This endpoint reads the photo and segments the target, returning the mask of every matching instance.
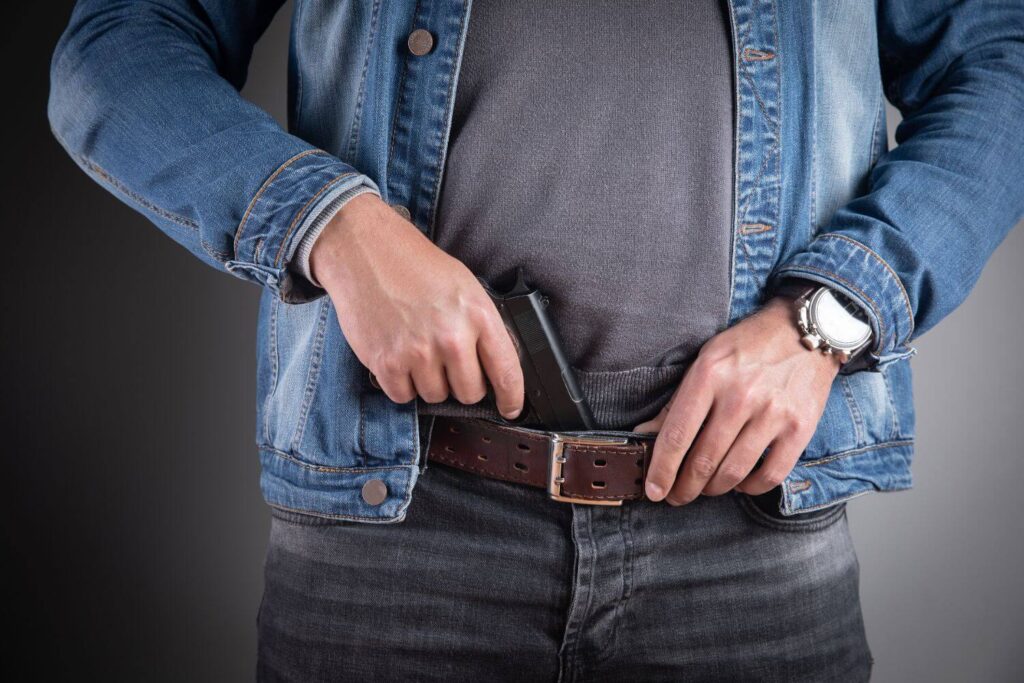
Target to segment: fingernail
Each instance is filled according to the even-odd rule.
[[[664,491],[660,486],[652,482],[647,482],[646,489],[647,497],[653,500],[659,499],[663,495]]]

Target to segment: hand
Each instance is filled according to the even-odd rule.
[[[486,378],[494,388],[496,405],[503,416],[512,420],[521,412],[524,401],[524,380],[514,344],[496,308],[478,280],[465,265],[436,246],[410,222],[404,219],[376,194],[364,193],[347,202],[318,237],[310,254],[310,271],[327,291],[333,303],[344,336],[358,359],[374,374],[382,390],[392,400],[401,404],[420,396],[430,404],[445,401],[450,392],[463,404],[477,403],[487,395]]]
[[[719,495],[734,489],[753,495],[767,492],[787,477],[812,436],[825,407],[832,384],[842,365],[837,357],[803,348],[793,317],[793,300],[779,297],[771,299],[762,309],[712,338],[703,346],[667,405],[656,417],[633,428],[635,432],[658,432],[646,482],[647,498],[679,506],[691,502],[700,495]],[[770,450],[759,467],[754,469],[759,458],[768,446]]]

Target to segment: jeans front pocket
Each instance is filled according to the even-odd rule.
[[[842,502],[819,509],[784,516],[779,507],[781,488],[777,486],[767,493],[755,496],[740,492],[731,493],[747,517],[753,522],[776,530],[809,532],[824,529],[832,525],[845,515],[846,503]]]

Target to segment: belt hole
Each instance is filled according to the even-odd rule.
[[[528,471],[528,467],[525,464],[517,462],[515,464],[514,462],[514,467],[518,470],[525,472]]]
[[[444,447],[447,452],[454,453],[455,451],[453,447],[449,445],[447,445]]]
[[[492,439],[490,437],[486,436],[482,436],[481,439],[484,443],[491,443]]]
[[[642,479],[641,478],[637,478],[634,483],[636,484],[634,485],[639,485],[642,483]]]
[[[520,443],[518,445],[519,450],[528,451],[530,450],[530,446],[526,444]]]
[[[595,467],[604,467],[607,465],[607,461],[603,459],[596,459],[594,462]]]
[[[606,487],[606,483],[603,481],[593,481],[592,483],[592,487],[596,489],[603,489]]]
[[[486,461],[488,460],[488,456],[484,454],[477,454],[477,458],[482,461]]]
[[[641,467],[643,466],[643,458],[638,458],[636,461],[636,466]]]
[[[457,433],[455,434],[461,433],[461,430],[457,427],[453,425],[452,424],[449,428],[449,430],[453,433]]]

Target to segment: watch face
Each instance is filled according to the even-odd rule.
[[[871,333],[870,325],[865,321],[863,311],[855,304],[845,297],[826,288],[822,288],[811,299],[809,309],[810,317],[818,333],[832,346],[842,349],[853,349],[858,347],[868,339]]]

